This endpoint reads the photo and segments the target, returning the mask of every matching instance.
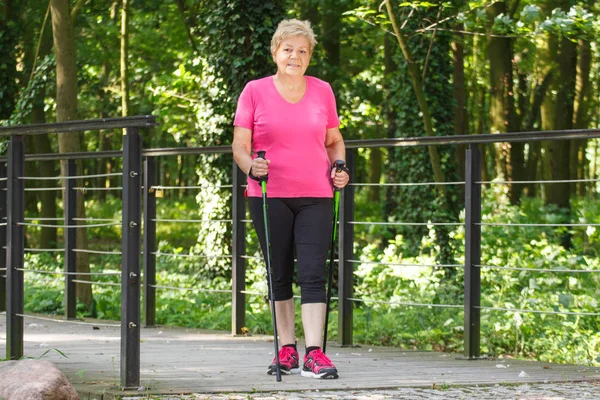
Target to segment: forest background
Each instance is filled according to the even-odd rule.
[[[599,118],[600,63],[598,41],[600,6],[593,0],[503,1],[213,0],[48,0],[0,0],[0,116],[3,126],[146,114],[157,115],[160,125],[143,135],[144,148],[230,145],[236,100],[247,81],[275,73],[269,50],[270,38],[279,20],[292,17],[311,21],[319,42],[307,73],[330,82],[335,92],[344,136],[347,140],[598,128]],[[599,234],[593,224],[600,224],[598,139],[582,140],[482,145],[484,181],[498,184],[484,184],[483,220],[489,223],[580,223],[584,225],[558,228],[486,227],[482,239],[482,263],[496,268],[482,268],[482,305],[498,309],[482,313],[482,353],[588,364],[600,363],[600,324],[597,316],[600,278],[598,273],[560,273],[565,270],[600,271]],[[399,182],[463,182],[465,146],[360,149],[354,168],[356,182],[387,185],[361,186],[356,189],[356,220],[390,224],[356,226],[355,297],[369,299],[355,304],[354,334],[356,342],[461,352],[463,336],[463,312],[460,307],[463,297],[464,227],[464,189],[459,185],[394,187]],[[226,224],[189,224],[160,222],[158,285],[185,290],[159,290],[157,315],[158,323],[218,329],[231,329],[231,296],[217,291],[231,289],[231,228]],[[161,157],[159,164],[160,184],[169,188],[159,202],[160,219],[226,220],[231,214],[231,191],[221,187],[231,183],[231,155]],[[121,149],[121,131],[99,132],[26,137],[26,153],[76,152]],[[115,274],[96,278],[96,285],[77,284],[79,314],[116,320],[120,318],[120,293]],[[79,217],[120,218],[119,177],[82,180],[81,185],[106,189],[78,194]],[[63,314],[61,280],[50,274],[26,274],[26,311]],[[53,218],[62,216],[61,192],[48,190],[27,193],[26,217]],[[118,249],[119,228],[78,229],[78,248]],[[264,293],[267,285],[252,229],[248,230],[249,267],[246,282],[249,292]],[[268,307],[263,295],[248,296],[247,332],[270,332]],[[78,253],[78,272],[119,272],[119,255]],[[61,248],[62,228],[27,228],[27,248]],[[36,271],[61,271],[63,261],[61,252],[27,252],[26,267]],[[81,174],[104,174],[120,171],[120,159],[78,163]],[[26,175],[48,177],[60,175],[61,165],[51,161],[27,162]],[[450,225],[394,226],[399,220],[420,223],[443,221]],[[502,184],[511,181],[532,182],[542,179],[556,183]],[[330,338],[338,331],[333,311]],[[212,185],[212,190],[189,189],[196,185]]]

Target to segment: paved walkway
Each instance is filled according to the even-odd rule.
[[[272,337],[235,337],[223,332],[168,328],[146,328],[141,331],[141,389],[135,393],[119,391],[120,363],[120,328],[101,325],[104,321],[99,321],[94,325],[79,325],[26,318],[24,350],[27,357],[42,358],[53,362],[66,374],[83,398],[108,399],[119,395],[134,398],[159,398],[147,396],[168,396],[161,398],[184,399],[299,399],[312,398],[339,399],[528,399],[600,399],[600,368],[516,360],[463,360],[456,354],[413,351],[379,347],[342,348],[333,343],[328,344],[328,353],[340,371],[340,380],[317,380],[294,375],[284,377],[280,384],[264,372],[273,355]],[[0,351],[5,352],[5,318],[0,318]]]

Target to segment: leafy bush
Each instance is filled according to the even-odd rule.
[[[481,270],[482,306],[501,309],[481,311],[482,353],[494,356],[526,357],[546,361],[596,364],[600,362],[600,322],[597,317],[517,312],[503,309],[588,313],[598,312],[599,273],[541,272],[536,269],[600,271],[600,236],[594,227],[573,227],[568,229],[545,227],[482,226],[482,266]],[[463,345],[463,309],[462,266],[455,268],[455,276],[449,279],[445,268],[427,267],[436,264],[436,234],[432,226],[421,240],[421,250],[414,252],[400,234],[387,241],[380,226],[356,231],[355,297],[369,301],[354,303],[354,340],[358,343],[460,352]],[[229,292],[216,293],[211,290],[230,291],[230,274],[208,270],[201,258],[165,256],[158,258],[157,285],[177,289],[158,288],[157,293],[157,322],[161,324],[229,331],[231,322],[231,296]],[[272,324],[267,298],[266,273],[253,229],[248,229],[247,254],[258,258],[247,260],[246,289],[246,325],[251,334],[272,334]],[[564,221],[565,211],[543,206],[539,200],[525,198],[519,207],[501,201],[504,197],[490,191],[485,198],[482,220],[486,223],[506,223],[537,224]],[[63,313],[63,280],[61,276],[26,272],[25,305],[26,311],[53,314]],[[164,223],[160,230],[159,251],[171,254],[192,255],[202,253],[195,241],[195,228],[182,224]],[[104,286],[94,285],[94,298],[98,317],[113,320],[120,319],[120,286]],[[55,273],[63,270],[63,254],[26,253],[25,268]],[[591,200],[581,199],[573,203],[574,222],[600,223],[600,206]],[[162,218],[194,219],[194,205],[170,199],[161,212]],[[120,273],[120,256],[102,255],[92,257],[91,272]],[[117,201],[89,204],[89,215],[98,218],[111,218],[118,214]],[[464,264],[464,226],[459,226],[450,233],[455,244],[457,265]],[[336,339],[338,326],[336,301],[332,303],[328,338]],[[120,275],[93,276],[93,281],[119,284]],[[300,303],[296,301],[296,332],[301,335]],[[570,234],[572,247],[567,250],[559,244],[566,233]],[[77,309],[83,317],[85,306]],[[94,237],[103,237],[99,231]]]

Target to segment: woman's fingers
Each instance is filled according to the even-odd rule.
[[[252,174],[257,177],[266,176],[268,173],[268,165],[271,161],[260,158],[256,158],[253,160],[252,167]]]

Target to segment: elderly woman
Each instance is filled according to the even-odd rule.
[[[336,160],[345,160],[345,146],[340,131],[334,94],[329,84],[314,77],[304,75],[317,41],[308,21],[282,20],[272,38],[271,53],[277,68],[275,75],[251,81],[245,87],[239,98],[234,124],[233,154],[237,164],[249,177],[247,191],[250,212],[264,255],[267,251],[262,210],[262,194],[258,179],[268,174],[268,211],[270,223],[271,254],[273,293],[279,340],[282,345],[279,354],[281,373],[288,374],[300,372],[299,359],[294,333],[295,309],[292,288],[294,272],[294,256],[297,260],[297,278],[301,291],[301,310],[306,350],[301,375],[316,378],[338,378],[337,369],[321,348],[326,306],[325,276],[329,242],[332,232],[333,204],[333,186],[342,188],[350,181],[346,171],[339,172],[331,167]],[[274,360],[267,370],[267,374],[275,374],[276,365]],[[254,154],[260,150],[266,151],[266,159],[258,158]]]

